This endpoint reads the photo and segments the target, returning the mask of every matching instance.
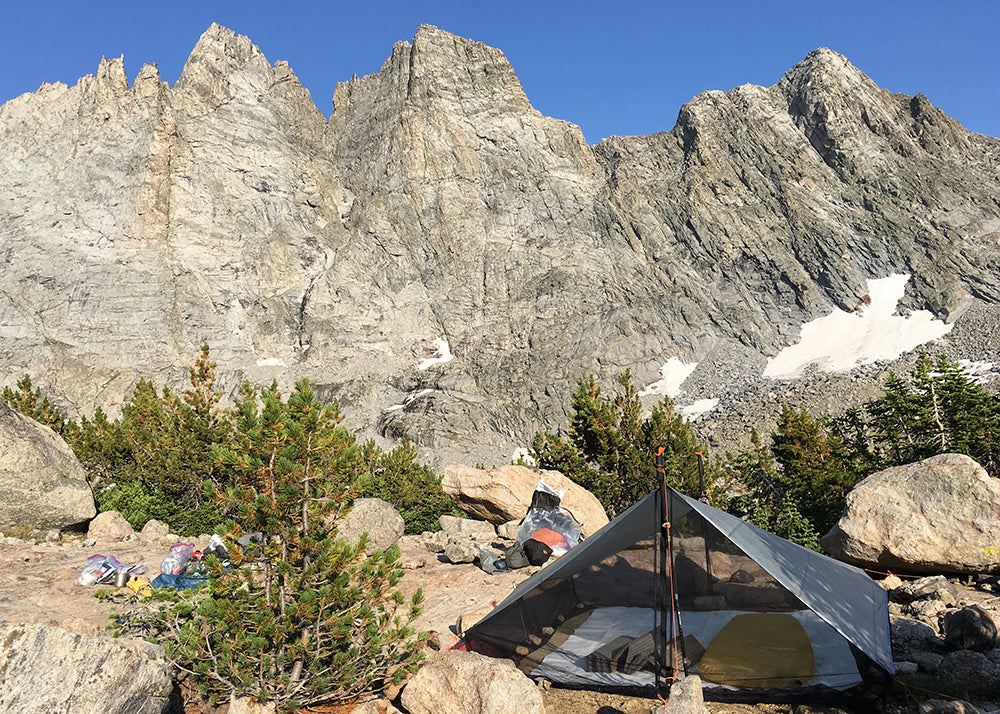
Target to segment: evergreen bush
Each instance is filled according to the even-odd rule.
[[[229,535],[235,539],[245,531],[263,531],[263,545],[252,555],[233,548],[233,571],[225,573],[216,562],[207,586],[191,594],[175,596],[177,601],[160,616],[167,655],[179,668],[193,674],[205,692],[217,700],[236,694],[276,703],[281,711],[292,711],[312,704],[349,699],[399,680],[418,665],[421,639],[408,623],[419,613],[420,591],[407,604],[395,587],[401,576],[396,547],[365,556],[366,538],[355,546],[336,538],[336,519],[356,492],[366,465],[366,453],[341,426],[337,408],[319,403],[304,379],[285,402],[274,385],[259,392],[246,387],[237,409],[239,425],[231,445],[213,449],[214,458],[233,470],[236,482],[219,495],[236,512],[239,525]]]
[[[666,397],[653,407],[649,416],[644,417],[642,406],[629,371],[617,377],[618,393],[612,398],[604,396],[593,375],[581,380],[571,399],[572,412],[568,438],[548,432],[534,435],[531,454],[540,468],[558,470],[593,493],[601,502],[610,517],[614,517],[660,485],[655,469],[654,448],[665,444],[664,462],[668,484],[689,495],[699,497],[698,453],[705,453],[688,421],[675,411],[672,401]],[[709,485],[713,482],[710,474],[705,484]]]

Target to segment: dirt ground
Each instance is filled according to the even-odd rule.
[[[94,598],[95,587],[75,586],[74,579],[92,554],[114,555],[125,564],[145,563],[150,569],[150,579],[158,572],[159,563],[168,551],[163,545],[137,540],[84,547],[82,536],[58,543],[33,544],[22,541],[8,543],[0,537],[0,620],[44,624],[87,635],[107,633],[110,622],[121,610],[121,606]],[[404,573],[400,588],[407,596],[420,587],[425,597],[422,614],[416,624],[417,628],[436,632],[441,649],[446,649],[459,640],[457,624],[460,616],[468,623],[484,615],[519,582],[532,574],[537,568],[527,568],[499,575],[489,575],[473,565],[455,565],[428,551],[416,539],[406,538],[401,544]],[[552,687],[542,692],[547,714],[647,714],[659,701]],[[829,708],[770,705],[751,706],[708,702],[707,707],[712,714],[775,714],[816,712],[835,714],[844,710]],[[349,714],[351,709],[342,706],[312,709],[316,714]],[[200,709],[193,705],[186,710],[193,714]]]

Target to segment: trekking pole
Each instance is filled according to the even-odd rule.
[[[703,503],[708,503],[708,499],[704,484],[704,477],[703,454],[700,452],[694,452],[698,459],[699,487],[700,495],[699,500]]]
[[[660,444],[654,449],[655,459],[655,467],[657,475],[660,479],[662,488],[663,488],[665,494],[666,484],[666,474],[663,459],[666,449],[666,445]]]
[[[710,550],[706,531],[704,521],[702,521],[702,533],[704,544],[706,564],[707,588],[710,595],[713,591],[713,581]],[[704,483],[704,477],[703,454],[700,452],[694,452],[698,459],[699,484],[700,496],[699,501],[704,504],[708,504],[708,499]]]

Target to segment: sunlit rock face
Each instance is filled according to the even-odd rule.
[[[89,414],[97,404],[114,413],[140,376],[180,388],[201,344],[209,343],[226,391],[245,380],[289,386],[306,375],[324,398],[341,402],[349,427],[380,439],[410,438],[442,462],[503,463],[539,429],[564,426],[569,394],[580,377],[595,372],[604,381],[629,368],[640,389],[657,381],[670,358],[713,367],[712,380],[695,376],[675,395],[709,420],[724,411],[749,377],[757,384],[768,360],[799,340],[803,323],[860,304],[870,279],[910,274],[900,306],[953,322],[972,306],[992,306],[999,299],[1000,141],[968,132],[923,98],[890,94],[833,51],[817,49],[771,88],[748,86],[700,94],[681,109],[673,130],[647,137],[613,137],[589,147],[577,126],[535,112],[502,51],[426,26],[395,46],[380,72],[337,85],[328,121],[285,62],[271,63],[249,39],[213,24],[198,41],[178,82],[168,87],[150,64],[129,87],[122,60],[107,60],[75,86],[49,85],[0,106],[0,364],[5,385],[26,373],[72,415]]]

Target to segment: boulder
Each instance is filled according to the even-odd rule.
[[[159,540],[166,537],[169,533],[169,527],[164,523],[156,519],[150,519],[144,525],[139,533],[140,539],[152,542],[159,542]]]
[[[88,482],[86,473],[67,444],[52,430],[10,408],[4,401],[0,399],[0,530],[15,528],[34,529],[61,529],[83,524],[95,516],[97,511],[92,490]]]
[[[112,510],[99,513],[89,524],[87,536],[99,543],[105,542],[120,542],[130,539],[134,534],[133,528],[119,512]]]
[[[998,630],[996,625],[990,616],[980,607],[974,605],[946,613],[943,618],[942,623],[946,644],[956,649],[971,650],[984,653],[992,650],[996,646]]]
[[[472,519],[443,515],[438,518],[442,531],[449,540],[456,540],[467,539],[482,542],[492,541],[497,535],[496,528],[489,522]]]
[[[944,655],[938,669],[938,675],[962,687],[976,690],[1000,681],[1000,667],[983,654],[969,650],[958,650]]]
[[[863,567],[910,572],[982,573],[1000,570],[1000,548],[997,544],[997,523],[1000,519],[1000,479],[991,478],[974,460],[962,454],[942,454],[916,463],[887,469],[867,477],[848,494],[845,514],[821,541],[823,550],[834,557]]]
[[[931,652],[923,650],[913,650],[908,653],[908,659],[917,664],[920,670],[933,673],[937,672],[943,659],[943,655],[935,652]]]
[[[893,649],[929,651],[944,651],[944,644],[933,627],[924,622],[904,617],[890,616],[890,632]]]
[[[393,506],[387,502],[376,498],[363,498],[355,500],[349,513],[338,521],[338,535],[353,545],[357,544],[363,532],[369,533],[369,543],[367,549],[369,554],[377,550],[384,550],[396,544],[404,534],[405,526],[403,518]]]
[[[40,712],[83,714],[107,714],[111,712],[127,712],[131,714],[159,714],[166,712],[173,687],[171,666],[166,662],[162,648],[139,639],[98,637],[74,634],[61,629],[37,624],[27,625],[1,624],[0,630],[0,689],[0,710],[6,714],[33,714]]]
[[[592,494],[557,471],[536,469],[522,466],[505,466],[484,470],[458,465],[453,465],[446,468],[441,484],[442,488],[460,508],[471,516],[498,525],[523,518],[531,502],[536,485],[540,479],[553,489],[566,492],[560,505],[571,513],[582,525],[584,536],[591,536],[608,522],[608,517],[598,499]]]
[[[417,671],[403,691],[401,703],[408,714],[544,714],[542,695],[536,685],[509,660],[491,658],[472,652],[449,650]]]

